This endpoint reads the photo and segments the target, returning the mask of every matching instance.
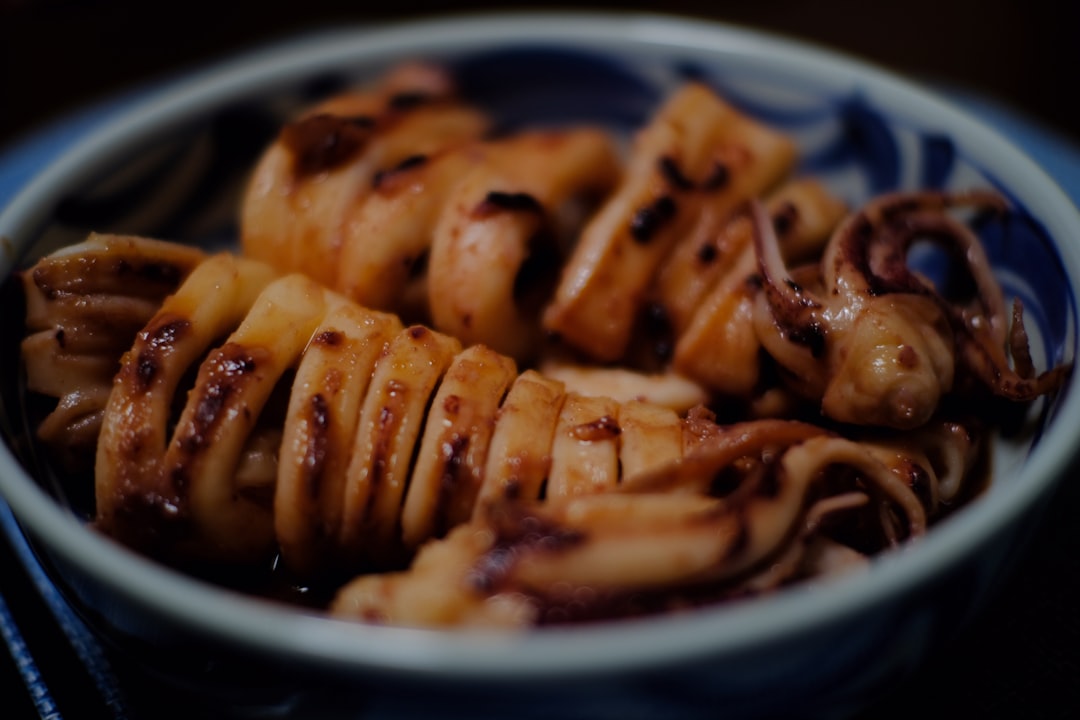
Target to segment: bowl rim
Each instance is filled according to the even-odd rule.
[[[50,550],[128,599],[186,627],[248,649],[342,669],[491,680],[561,676],[580,678],[731,655],[768,647],[861,612],[937,577],[1047,496],[1077,451],[1069,429],[1080,426],[1080,394],[1074,373],[1042,440],[1022,467],[1019,478],[942,524],[917,544],[877,558],[866,571],[820,583],[807,583],[768,597],[682,614],[529,633],[454,631],[371,626],[284,607],[204,583],[157,564],[87,528],[56,504],[22,469],[5,442],[0,449],[0,492],[24,527]],[[641,44],[741,56],[774,68],[798,63],[802,73],[829,75],[840,82],[866,82],[867,95],[915,115],[928,114],[955,137],[965,156],[998,155],[997,166],[1009,166],[1010,185],[1028,188],[1025,204],[1049,228],[1069,228],[1080,235],[1080,214],[1054,181],[1006,137],[908,79],[860,59],[801,40],[718,21],[649,13],[562,12],[484,13],[317,31],[234,56],[155,87],[82,136],[31,179],[0,212],[0,237],[34,236],[62,188],[76,186],[106,167],[114,150],[144,136],[157,135],[217,103],[344,62],[377,61],[388,53],[466,49],[478,40],[511,42],[531,40],[578,47],[584,42],[631,46]],[[1075,243],[1054,243],[1074,294],[1080,286],[1080,250]],[[15,259],[4,256],[4,275]]]

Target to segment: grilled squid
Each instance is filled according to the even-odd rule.
[[[20,346],[29,391],[58,399],[58,403],[36,430],[39,438],[58,449],[65,467],[72,470],[92,457],[120,355],[131,346],[138,332],[157,311],[165,297],[174,291],[194,267],[204,260],[204,253],[192,247],[126,236],[92,234],[86,241],[55,252],[48,260],[20,274],[26,303],[26,335]]]
[[[962,210],[1001,211],[1004,201],[992,192],[886,194],[852,214],[814,178],[791,177],[796,158],[792,139],[740,113],[699,82],[677,91],[623,151],[615,136],[587,125],[534,129],[493,137],[487,116],[458,97],[451,78],[439,68],[410,63],[367,88],[329,98],[288,123],[255,166],[241,209],[241,254],[212,253],[151,239],[101,235],[43,258],[21,274],[28,307],[22,353],[38,439],[67,467],[93,473],[95,527],[144,553],[191,568],[277,568],[278,577],[328,599],[333,615],[392,624],[529,626],[666,611],[768,592],[793,582],[866,565],[875,554],[921,537],[930,525],[980,492],[991,428],[954,400],[984,391],[1021,403],[1061,388],[1069,366],[1036,372],[1018,302],[1008,308],[975,233],[955,215]],[[965,297],[948,296],[907,264],[910,248],[926,240],[946,250],[970,279]]]
[[[672,367],[714,391],[733,396],[749,397],[758,386],[761,376],[760,345],[753,322],[754,299],[757,293],[751,279],[757,271],[753,239],[753,219],[745,212],[721,222],[703,215],[700,240],[684,243],[665,264],[657,283],[655,304],[664,308],[673,334]],[[800,178],[787,183],[767,198],[765,208],[786,262],[800,262],[817,257],[844,215],[847,208],[812,178]]]
[[[585,213],[615,185],[622,169],[614,138],[604,130],[586,127],[523,131],[508,137],[488,137],[488,116],[457,99],[450,77],[433,67],[407,65],[388,75],[375,87],[331,97],[286,125],[257,165],[243,201],[241,235],[244,254],[286,271],[300,271],[361,304],[426,323],[467,343],[480,342],[523,361],[535,356],[542,336],[538,318]]]
[[[479,138],[486,132],[489,120],[485,114],[457,99],[451,77],[439,67],[408,63],[391,72],[372,87],[335,96],[310,109],[284,127],[255,167],[241,205],[241,245],[245,254],[287,272],[300,271],[330,287],[338,285],[337,269],[345,247],[366,241],[367,223],[356,217],[363,199],[371,195],[386,175]]]
[[[692,83],[675,93],[636,138],[629,164],[618,188],[584,227],[543,318],[544,328],[595,360],[608,362],[620,359],[627,350],[637,318],[660,263],[682,236],[690,230],[704,207],[724,215],[742,203],[766,191],[785,176],[796,159],[793,140],[741,114],[704,85]]]
[[[744,203],[789,180],[770,200],[790,253],[815,251],[837,220],[839,203],[810,178],[788,179],[797,156],[791,138],[737,111],[704,84],[691,83],[674,94],[637,135],[626,163],[614,134],[588,126],[522,130],[499,136],[488,135],[485,117],[455,96],[452,78],[430,67],[406,65],[365,90],[334,96],[286,125],[258,164],[243,202],[242,245],[245,254],[287,271],[299,270],[366,307],[384,310],[456,337],[466,344],[483,343],[522,362],[533,362],[554,346],[595,363],[623,362],[644,370],[673,370],[716,391],[745,396],[754,385],[757,345],[748,342],[746,312],[731,321],[723,301],[748,273]],[[662,313],[671,337],[655,338],[640,322],[644,310]],[[652,359],[638,350],[649,343],[665,349]],[[682,341],[672,369],[656,367],[668,363],[675,341]],[[728,334],[728,343],[707,342],[716,332]]]
[[[532,360],[537,354],[543,337],[538,316],[554,285],[567,248],[571,246],[583,212],[597,198],[604,197],[620,176],[621,166],[612,138],[600,129],[523,132],[476,151],[483,155],[449,193],[433,231],[428,269],[428,294],[432,326],[468,343],[482,343],[520,360]],[[560,217],[570,225],[558,228]]]
[[[837,421],[913,429],[927,422],[956,383],[958,368],[969,371],[995,394],[1017,401],[1028,401],[1059,386],[1069,367],[1060,366],[1035,377],[1029,360],[1012,367],[1008,357],[1029,358],[1020,311],[1015,312],[1011,334],[1002,294],[974,231],[947,212],[948,208],[968,205],[982,210],[1003,211],[1005,202],[995,193],[975,191],[961,195],[932,192],[887,194],[850,216],[834,234],[818,267],[803,266],[791,271],[785,266],[773,228],[759,205],[754,206],[755,246],[763,289],[757,300],[753,318],[764,347],[793,380],[790,385],[801,394],[820,401],[822,412]],[[976,291],[970,302],[946,299],[929,281],[909,268],[905,258],[911,245],[920,239],[944,246],[968,270]]]
[[[465,347],[455,338],[361,306],[299,274],[283,275],[261,261],[225,253],[205,255],[153,241],[99,237],[81,248],[45,258],[28,274],[40,280],[55,276],[82,254],[83,263],[101,263],[99,245],[165,268],[182,257],[193,264],[173,292],[163,297],[124,350],[117,339],[100,359],[108,386],[95,439],[96,525],[105,532],[152,554],[185,562],[260,564],[278,552],[290,571],[307,578],[364,567],[393,567],[407,561],[419,546],[501,502],[591,494],[616,488],[623,476],[678,457],[701,440],[700,428],[665,407],[578,394],[531,369],[520,373],[514,360],[479,343]],[[82,333],[96,322],[96,307],[85,303],[80,317],[65,294],[37,294],[33,316],[54,319],[53,338],[61,326]],[[60,364],[43,364],[36,391],[61,398],[80,389],[59,384]],[[60,446],[83,430],[74,428],[42,438]],[[112,284],[118,307],[130,288]],[[42,355],[33,338],[26,345],[27,358]],[[102,381],[96,376],[81,381],[96,392]]]
[[[920,483],[936,483],[939,474],[953,471],[929,461],[918,441],[885,449],[837,436],[818,427],[794,421],[763,420],[714,429],[707,439],[682,456],[632,474],[611,491],[548,499],[545,503],[505,501],[488,506],[471,523],[457,527],[445,539],[425,545],[408,571],[360,577],[342,587],[330,607],[333,614],[381,623],[418,626],[483,625],[518,627],[644,613],[757,594],[807,575],[862,565],[870,551],[923,536],[935,511],[920,498]],[[955,447],[957,456],[970,459],[968,439],[947,433],[942,442]],[[854,527],[868,543],[859,548],[848,540]]]
[[[330,608],[338,614],[383,622],[426,625],[481,623],[517,626],[630,614],[759,593],[808,576],[863,564],[873,553],[920,536],[934,518],[962,502],[978,485],[979,432],[956,420],[925,425],[915,432],[853,437],[795,420],[758,420],[723,426],[702,406],[684,413],[649,402],[580,393],[481,344],[465,346],[455,338],[360,305],[300,274],[281,275],[266,263],[225,253],[207,255],[155,241],[98,236],[82,246],[43,259],[26,274],[42,283],[77,265],[100,268],[101,299],[75,309],[66,293],[37,291],[30,305],[33,317],[48,319],[78,334],[96,322],[98,305],[128,306],[130,294],[161,295],[161,288],[115,282],[136,257],[144,277],[156,266],[176,289],[159,300],[141,300],[155,309],[124,351],[119,334],[98,359],[117,368],[101,412],[94,473],[97,528],[150,555],[187,564],[265,567],[278,555],[291,577],[310,583],[342,583]],[[38,389],[58,399],[79,389],[50,382],[56,363],[43,365]],[[57,445],[86,431],[74,428],[44,439]],[[123,262],[106,263],[101,249],[113,249]],[[31,341],[27,358],[43,353]]]

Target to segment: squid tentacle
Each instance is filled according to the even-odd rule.
[[[995,395],[1022,403],[1059,388],[1071,367],[1060,366],[1035,374],[1019,305],[1014,303],[1011,326],[1002,292],[980,241],[972,229],[946,212],[955,207],[1003,213],[1007,201],[989,190],[960,193],[934,191],[890,194],[875,200],[843,221],[825,250],[820,266],[820,291],[815,293],[795,282],[781,259],[776,238],[759,208],[754,209],[755,243],[764,291],[755,311],[755,324],[765,347],[781,366],[804,381],[799,390],[821,400],[824,414],[841,421],[912,428],[929,420],[943,395],[952,390],[956,372],[966,370]],[[974,298],[970,305],[952,301],[908,265],[908,252],[917,241],[929,241],[942,246],[960,260],[974,283]]]

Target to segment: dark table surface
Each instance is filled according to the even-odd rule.
[[[973,106],[1037,158],[1074,198],[1080,201],[1080,152],[1076,143],[1080,114],[1071,78],[1080,60],[1079,10],[1048,2],[943,2],[868,3],[840,0],[806,3],[789,0],[760,0],[754,3],[665,2],[664,12],[689,13],[770,29],[841,49],[948,88],[960,102]],[[117,92],[284,35],[334,22],[393,19],[448,10],[435,2],[398,2],[395,13],[356,9],[354,3],[325,1],[238,3],[146,3],[123,0],[0,0],[0,151],[0,181],[24,171],[9,162],[51,122]],[[964,717],[993,718],[1068,718],[1080,716],[1080,522],[1080,487],[1071,473],[1063,482],[1024,560],[975,622],[906,681],[857,718]],[[0,717],[144,718],[164,716],[148,702],[154,684],[101,648],[69,610],[28,553],[5,507],[0,508],[0,633],[8,650],[0,649]],[[194,709],[179,701],[170,716],[193,716]],[[622,9],[656,10],[642,3],[619,3]],[[485,9],[485,4],[457,4],[455,10]],[[162,42],[159,29],[168,26],[170,40]],[[37,648],[29,665],[25,647]],[[52,682],[35,682],[35,672]]]
[[[1080,134],[1080,95],[1074,87],[1080,51],[1076,38],[1080,22],[1080,4],[1058,0],[835,0],[666,0],[662,3],[639,0],[594,0],[590,2],[459,0],[396,0],[390,4],[349,0],[195,0],[146,2],[142,0],[0,0],[0,143],[101,97],[268,41],[333,24],[405,20],[422,15],[485,11],[495,9],[582,8],[673,13],[757,27],[843,51],[903,73],[960,85],[995,98],[1066,134]]]

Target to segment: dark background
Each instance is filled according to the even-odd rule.
[[[374,9],[354,0],[299,0],[154,2],[145,0],[0,0],[0,149],[86,103],[297,33],[343,23],[358,24],[497,8],[493,3],[446,3],[435,0],[390,0],[391,9]],[[837,49],[918,79],[974,91],[996,100],[1080,146],[1080,3],[1051,0],[908,0],[904,2],[857,0],[771,0],[698,2],[669,0],[661,4],[593,2],[591,8],[647,11],[696,16],[765,29]],[[909,680],[861,716],[859,720],[888,720],[912,717],[1074,718],[1080,701],[1080,524],[1073,521],[1080,503],[1080,485],[1066,479],[1025,561],[983,616]],[[505,7],[541,9],[578,8],[568,3],[517,4]]]
[[[136,0],[0,0],[0,146],[54,117],[104,95],[295,33],[341,23],[362,23],[507,7],[516,9],[580,7],[570,3],[450,2],[435,0],[391,0],[379,4],[345,0],[187,0],[180,2]],[[1052,128],[1074,138],[1080,136],[1080,103],[1076,81],[1080,60],[1080,4],[1065,0],[821,0],[813,3],[800,0],[667,0],[661,3],[593,2],[591,8],[649,11],[698,16],[766,29],[845,51],[916,78],[956,84],[997,98]]]

